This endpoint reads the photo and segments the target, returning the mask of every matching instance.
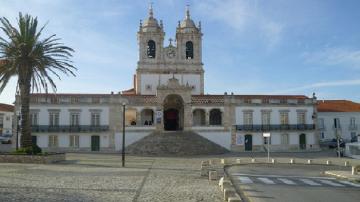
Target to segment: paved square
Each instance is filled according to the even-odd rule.
[[[216,182],[210,182],[205,178],[200,178],[200,166],[201,158],[165,158],[143,157],[127,157],[126,168],[121,168],[121,156],[112,154],[67,154],[67,161],[60,164],[46,165],[24,164],[0,164],[0,201],[119,201],[123,202],[132,201],[183,201],[187,202],[206,201],[221,201],[221,195],[217,188]]]

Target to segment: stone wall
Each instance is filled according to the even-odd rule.
[[[28,155],[8,154],[0,154],[0,163],[24,163],[43,164],[48,164],[55,163],[61,161],[65,161],[65,153],[55,153],[57,154],[41,155]]]

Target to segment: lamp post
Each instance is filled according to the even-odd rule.
[[[17,123],[16,121],[17,125],[16,136],[16,150],[18,150],[18,142],[19,138],[18,138],[20,126],[19,128],[20,117],[21,119],[20,112],[19,115],[16,115],[17,119]]]
[[[126,103],[122,103],[123,109],[123,129],[122,144],[122,167],[125,167],[125,111]]]

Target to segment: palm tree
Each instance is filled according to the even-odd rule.
[[[53,35],[44,39],[40,39],[41,34],[45,26],[41,27],[38,31],[37,26],[38,24],[37,17],[34,18],[28,14],[24,15],[20,12],[17,21],[18,27],[14,27],[5,16],[0,19],[1,24],[0,28],[5,34],[6,39],[0,36],[0,93],[2,92],[12,77],[17,77],[17,88],[19,92],[21,108],[21,147],[27,148],[32,147],[32,143],[30,122],[29,111],[30,93],[36,91],[43,89],[48,93],[48,84],[56,93],[56,86],[52,78],[54,76],[60,79],[58,72],[61,72],[67,75],[71,75],[75,76],[74,72],[76,69],[72,64],[71,58],[74,50],[60,43],[60,39]]]

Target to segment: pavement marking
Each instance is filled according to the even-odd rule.
[[[309,179],[300,179],[300,181],[304,182],[306,184],[313,186],[321,186],[321,184],[315,182]]]
[[[334,181],[324,180],[318,180],[321,182],[325,184],[337,187],[344,187],[344,185],[338,183],[332,182]]]
[[[359,187],[360,189],[360,184],[356,184],[348,181],[338,181],[344,184],[349,185],[355,187]]]
[[[288,179],[282,178],[276,178],[279,180],[284,183],[288,185],[296,185],[296,183]]]
[[[250,184],[254,182],[248,177],[245,177],[241,176],[239,178],[241,183],[246,184]]]
[[[283,178],[306,178],[304,177],[311,179],[323,179],[332,180],[336,180],[336,178],[332,177],[314,177],[308,176],[310,177],[304,176],[294,176],[288,175],[290,176],[278,175],[264,175],[248,174],[238,173],[234,173],[230,175],[237,176],[242,176],[259,177],[266,177]]]
[[[275,184],[275,182],[267,178],[260,177],[258,178],[257,179],[265,183],[266,184]]]

